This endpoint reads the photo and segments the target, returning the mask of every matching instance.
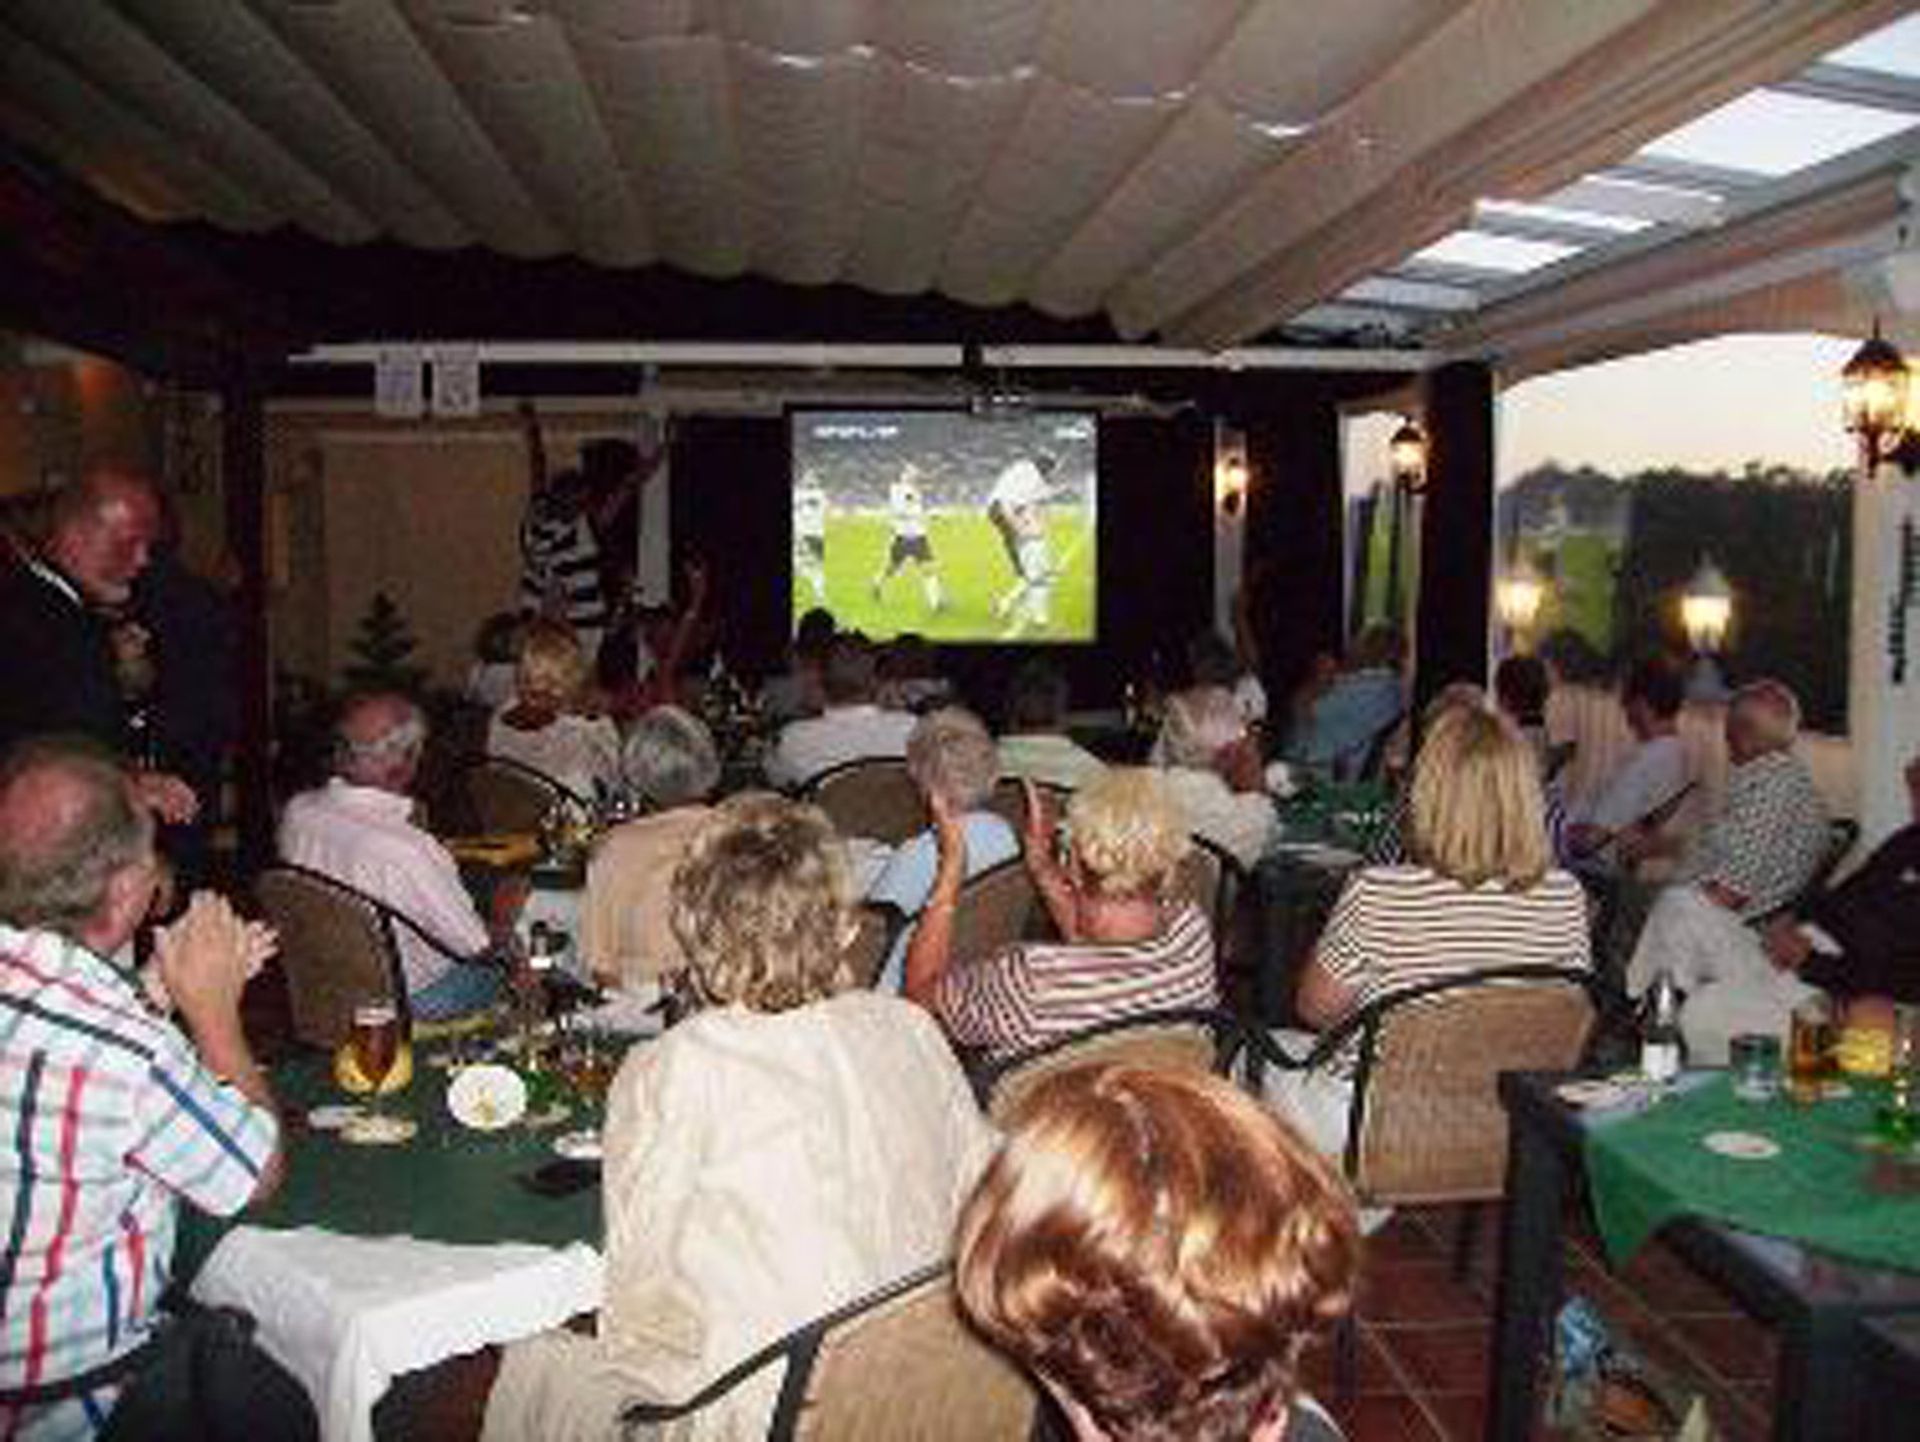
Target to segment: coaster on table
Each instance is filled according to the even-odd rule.
[[[603,1159],[602,1141],[598,1131],[581,1130],[566,1133],[553,1139],[552,1148],[558,1155],[568,1160],[597,1162]]]
[[[517,1072],[499,1064],[484,1063],[469,1066],[456,1073],[447,1091],[448,1109],[455,1119],[468,1128],[485,1131],[499,1130],[517,1122],[527,1113],[527,1085]]]
[[[1720,1131],[1707,1134],[1701,1141],[1704,1146],[1718,1155],[1739,1160],[1768,1160],[1778,1156],[1782,1150],[1777,1142],[1760,1134],[1737,1131]]]
[[[310,1128],[321,1131],[340,1130],[366,1114],[363,1107],[351,1104],[328,1104],[312,1108],[305,1117]]]
[[[398,1145],[410,1141],[418,1132],[418,1124],[408,1118],[383,1114],[362,1113],[341,1127],[340,1132],[342,1140],[354,1145]]]

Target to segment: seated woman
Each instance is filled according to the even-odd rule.
[[[1534,753],[1510,722],[1479,707],[1455,705],[1440,714],[1419,749],[1410,793],[1408,863],[1365,867],[1348,882],[1300,979],[1294,1009],[1311,1026],[1328,1029],[1379,998],[1411,986],[1492,968],[1523,964],[1590,964],[1583,890],[1568,872],[1552,869]],[[1344,1150],[1355,1054],[1350,1047],[1313,1072],[1269,1070],[1267,1097],[1322,1150],[1336,1156]],[[1282,1032],[1277,1039],[1290,1054],[1304,1054],[1314,1038]]]
[[[563,622],[539,618],[527,624],[516,667],[516,697],[494,714],[488,729],[487,753],[532,767],[587,800],[614,781],[620,740],[612,720],[582,710],[587,664],[572,629]]]
[[[636,720],[621,753],[621,782],[646,813],[613,828],[600,839],[589,862],[582,914],[582,952],[602,983],[629,986],[656,981],[681,970],[686,960],[671,925],[671,889],[674,873],[692,838],[712,812],[706,802],[719,780],[721,766],[711,734],[700,720],[678,707],[661,705]]]
[[[1352,1200],[1342,1179],[1294,1133],[1228,1082],[1204,1073],[1107,1065],[1076,1068],[1043,1081],[1014,1112],[1007,1141],[962,1214],[956,1241],[956,1282],[961,1308],[987,1338],[1034,1374],[1062,1405],[1080,1442],[1181,1438],[1196,1442],[1324,1442],[1341,1434],[1299,1386],[1304,1347],[1350,1308],[1360,1248]]]
[[[557,1332],[508,1347],[488,1405],[484,1435],[493,1442],[614,1438],[623,1402],[684,1400],[756,1349],[804,1322],[946,1254],[956,1213],[992,1150],[993,1139],[939,1030],[914,1006],[851,987],[841,948],[852,930],[850,882],[842,844],[819,810],[763,793],[723,801],[694,839],[673,883],[674,928],[687,955],[689,989],[700,1010],[659,1039],[631,1051],[610,1092],[605,1132],[606,1293],[596,1338]],[[763,1436],[782,1376],[778,1366],[674,1427],[676,1438]]]
[[[1165,770],[1165,782],[1194,832],[1224,849],[1246,867],[1254,866],[1274,837],[1278,823],[1274,803],[1265,790],[1264,770],[1258,743],[1231,692],[1220,686],[1197,686],[1169,698],[1156,748],[1156,760]]]
[[[998,759],[993,740],[977,717],[960,708],[949,706],[921,718],[905,743],[907,771],[932,811],[936,795],[948,813],[958,818],[966,836],[966,875],[972,876],[1019,855],[1019,842],[1007,820],[985,807],[998,779]],[[867,899],[896,905],[910,919],[917,917],[932,887],[938,860],[938,834],[933,825],[896,848],[867,890]],[[902,987],[904,959],[911,936],[911,928],[897,939],[876,988],[895,995]]]
[[[1016,944],[989,956],[950,963],[953,915],[966,864],[963,826],[936,796],[932,801],[939,842],[939,867],[906,957],[905,994],[935,1012],[955,1042],[997,1060],[1121,1016],[1178,1008],[1214,1006],[1218,1000],[1213,939],[1208,920],[1194,904],[1167,900],[1170,881],[1189,844],[1185,819],[1154,771],[1115,767],[1077,791],[1068,805],[1071,865],[1064,870],[1054,856],[1054,825],[1029,782],[1024,861],[1063,941]]]

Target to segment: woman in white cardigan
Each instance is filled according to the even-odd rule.
[[[656,1042],[639,1045],[623,1065],[609,1098],[604,1175],[608,1280],[596,1338],[554,1333],[509,1347],[489,1403],[484,1436],[492,1442],[613,1438],[624,1402],[685,1400],[733,1364],[798,1325],[947,1253],[955,1215],[993,1148],[993,1137],[938,1029],[919,1007],[857,988],[841,952],[851,933],[851,881],[841,842],[818,810],[765,794],[725,801],[693,840],[674,881],[674,926],[688,957],[690,988],[702,1009]],[[659,1435],[693,1439],[760,1437],[769,1421],[782,1373],[777,1367]]]

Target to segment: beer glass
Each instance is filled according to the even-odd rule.
[[[1807,1105],[1819,1100],[1831,1067],[1835,1028],[1831,1003],[1822,995],[1814,995],[1800,1002],[1791,1013],[1788,1058],[1788,1095],[1796,1104]]]
[[[397,1060],[400,1040],[398,1009],[390,998],[369,998],[355,1005],[352,1017],[350,1045],[356,1067],[369,1084],[368,1109],[370,1115],[379,1115],[383,1084]]]

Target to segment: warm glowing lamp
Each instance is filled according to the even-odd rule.
[[[1906,426],[1910,371],[1900,351],[1881,336],[1877,320],[1872,337],[1861,346],[1842,370],[1842,410],[1845,429],[1859,438],[1867,470],[1871,473],[1898,445]]]
[[[1732,618],[1733,594],[1724,574],[1709,560],[1704,560],[1687,584],[1681,599],[1681,620],[1690,644],[1696,652],[1706,654],[1718,651],[1726,636]]]
[[[1496,609],[1503,624],[1517,636],[1525,634],[1534,624],[1546,594],[1545,580],[1523,557],[1497,584],[1495,590]]]
[[[1410,492],[1418,492],[1423,488],[1426,478],[1428,455],[1427,437],[1417,421],[1407,417],[1389,439],[1389,453],[1392,478],[1396,486]]]

